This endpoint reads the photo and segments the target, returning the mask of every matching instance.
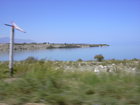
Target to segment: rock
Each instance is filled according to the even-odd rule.
[[[94,72],[98,72],[96,73],[101,72],[99,70],[95,68]]]

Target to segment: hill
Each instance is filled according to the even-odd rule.
[[[15,43],[31,43],[35,41],[28,39],[15,39]],[[11,38],[6,37],[2,37],[1,39],[0,37],[0,43],[9,43],[10,39]]]

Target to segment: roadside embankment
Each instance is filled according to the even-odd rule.
[[[135,59],[131,60],[106,60],[102,62],[90,61],[84,61],[80,60],[76,61],[50,61],[40,60],[34,59],[30,57],[24,61],[15,62],[14,67],[14,78],[9,78],[8,62],[0,62],[0,103],[6,103],[4,105],[140,105],[140,75],[139,73],[140,69],[140,60]]]
[[[4,105],[139,105],[140,103],[140,73],[139,75],[140,67],[140,60],[121,60],[123,61],[115,60],[107,60],[102,62],[90,61],[66,61],[68,62],[60,61],[52,61],[38,60],[29,58],[24,61],[15,62],[14,67],[14,78],[9,78],[8,76],[9,72],[8,67],[8,62],[0,62],[0,103],[6,103]]]

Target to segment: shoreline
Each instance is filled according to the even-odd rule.
[[[80,48],[95,47],[99,47],[110,46],[107,44],[76,44],[62,43],[15,43],[14,46],[14,50],[16,51],[31,50],[45,49],[49,49],[64,48]],[[0,43],[0,52],[5,52],[9,50],[9,44],[7,43],[8,44],[4,44]]]

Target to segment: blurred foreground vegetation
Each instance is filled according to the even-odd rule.
[[[132,60],[125,60],[121,61],[117,60],[110,60],[102,62],[94,62],[93,66],[100,64],[105,65],[112,64],[118,64],[122,63],[124,65],[131,64],[129,65],[137,68],[137,73],[125,72],[106,72],[96,73],[88,70],[82,71],[75,70],[75,71],[66,70],[61,66],[66,64],[66,62],[60,61],[52,61],[38,60],[31,58],[24,61],[15,62],[15,73],[14,78],[10,78],[8,68],[8,62],[0,62],[0,103],[6,103],[9,105],[23,105],[26,103],[43,103],[47,105],[140,105],[140,76],[139,72],[140,66],[140,61],[136,59]],[[80,60],[78,61],[69,61],[66,65],[74,66],[78,65],[79,63],[84,61]],[[85,62],[89,62],[93,63],[93,61],[87,61]]]

